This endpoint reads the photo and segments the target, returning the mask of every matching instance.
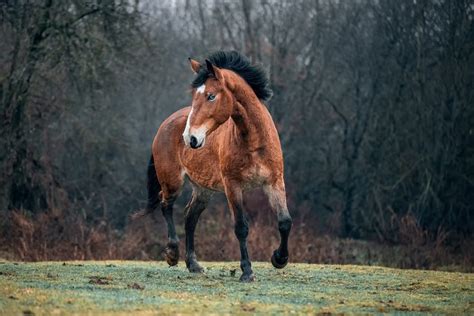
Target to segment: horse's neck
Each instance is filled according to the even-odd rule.
[[[240,139],[250,151],[254,151],[268,143],[269,134],[274,130],[274,126],[272,126],[272,122],[265,107],[256,96],[248,91],[245,86],[240,92],[237,88],[234,93],[237,99],[232,116],[231,115],[238,133],[237,135]]]

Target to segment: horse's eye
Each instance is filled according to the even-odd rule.
[[[207,98],[207,100],[212,102],[213,101],[216,99],[216,96],[212,94],[209,94]]]

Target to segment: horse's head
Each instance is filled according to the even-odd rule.
[[[215,66],[208,60],[206,60],[206,65],[202,67],[199,62],[189,59],[193,71],[202,79],[198,86],[193,87],[193,92],[192,106],[187,121],[183,136],[186,145],[195,149],[204,146],[206,137],[215,130],[222,124],[228,120],[232,113],[234,98],[232,94],[226,85],[222,69]]]

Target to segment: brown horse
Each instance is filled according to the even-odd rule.
[[[160,202],[162,211],[167,223],[169,241],[164,255],[169,265],[176,265],[179,259],[178,240],[173,221],[173,204],[180,192],[186,177],[190,180],[193,189],[192,198],[185,210],[186,252],[186,265],[190,272],[203,272],[203,268],[198,264],[194,250],[194,231],[200,215],[214,192],[225,192],[234,220],[234,229],[240,245],[242,275],[240,280],[246,282],[255,280],[247,249],[248,224],[244,211],[243,194],[245,190],[261,187],[269,199],[270,204],[277,216],[281,239],[279,248],[272,255],[271,262],[277,269],[286,266],[288,259],[288,238],[292,223],[287,207],[283,170],[283,158],[278,134],[270,114],[261,101],[266,100],[271,96],[266,73],[258,66],[252,65],[246,57],[234,51],[230,52],[219,51],[209,56],[204,66],[194,60],[189,60],[196,77],[192,84],[193,90],[192,106],[181,109],[170,116],[161,125],[153,141],[152,154],[148,170],[148,211],[153,211]]]

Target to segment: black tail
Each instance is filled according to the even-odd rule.
[[[131,220],[135,220],[149,214],[153,213],[158,206],[160,202],[160,196],[161,186],[158,180],[154,164],[153,153],[150,158],[147,170],[147,185],[148,195],[147,206],[145,210],[140,210],[133,213],[130,217]]]
[[[160,196],[161,186],[158,180],[154,163],[154,159],[152,154],[148,165],[147,174],[147,181],[148,197],[147,212],[151,213],[157,208],[160,201]]]

